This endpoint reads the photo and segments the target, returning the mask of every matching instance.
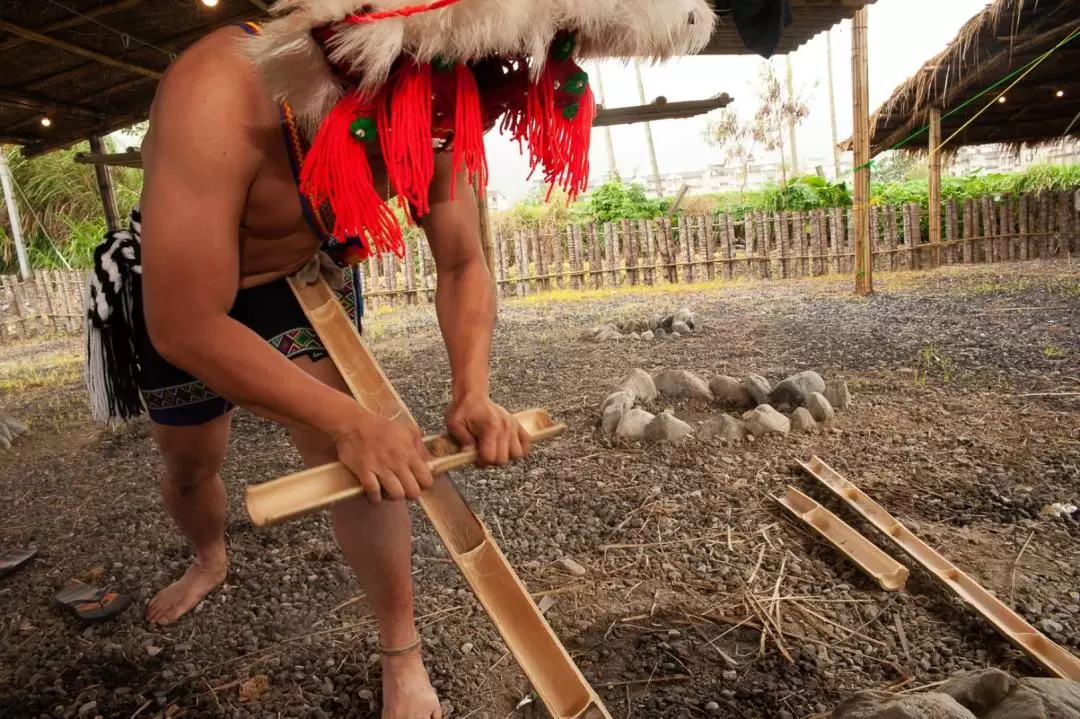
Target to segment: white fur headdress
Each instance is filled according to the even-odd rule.
[[[280,16],[264,25],[263,32],[247,41],[247,52],[261,70],[267,86],[277,100],[290,102],[303,128],[314,128],[346,90],[327,62],[350,68],[362,90],[375,88],[385,82],[396,60],[406,54],[422,64],[443,58],[459,61],[478,60],[492,55],[530,58],[532,73],[540,73],[551,41],[561,31],[573,32],[577,39],[576,56],[583,59],[618,58],[646,58],[658,61],[699,52],[710,40],[716,17],[707,0],[460,0],[444,4],[419,0],[279,0],[272,9]],[[390,17],[369,23],[340,26],[324,49],[314,38],[311,31],[359,13],[374,14],[419,6],[436,6],[404,17]]]

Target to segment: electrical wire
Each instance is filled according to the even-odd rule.
[[[176,54],[171,51],[143,40],[129,33],[119,30],[96,19],[78,11],[61,3],[56,0],[44,0],[54,6],[79,17],[88,22],[96,25],[104,29],[119,35],[125,47],[127,47],[130,40],[143,46],[160,52],[168,56],[171,62],[176,59]]]

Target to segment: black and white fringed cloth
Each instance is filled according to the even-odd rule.
[[[128,228],[108,233],[95,252],[93,267],[89,275],[86,301],[87,317],[87,346],[85,376],[94,419],[103,422],[132,419],[142,414],[144,407],[138,385],[138,364],[134,328],[135,299],[141,290],[140,244],[141,240],[141,216],[137,206],[131,214]]]

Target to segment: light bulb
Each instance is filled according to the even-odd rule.
[[[1056,96],[1059,98],[1063,97],[1065,93],[1064,92],[1063,90],[1059,90],[1056,92]]]
[[[218,0],[201,0],[202,4],[208,7],[216,7],[218,4]]]
[[[998,99],[999,104],[1000,103],[1004,103],[1006,102],[1006,98],[1007,97],[1003,96]]]
[[[51,126],[52,124],[52,120],[48,117],[43,117],[41,120],[41,125],[46,128]]]

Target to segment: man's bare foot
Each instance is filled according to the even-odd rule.
[[[402,656],[382,658],[383,684],[383,702],[382,719],[442,719],[443,715],[439,700],[431,684],[419,650]]]
[[[197,559],[181,578],[159,592],[150,602],[147,611],[147,621],[161,625],[171,624],[190,611],[208,594],[226,578],[227,565],[224,559],[212,562],[204,562]]]

